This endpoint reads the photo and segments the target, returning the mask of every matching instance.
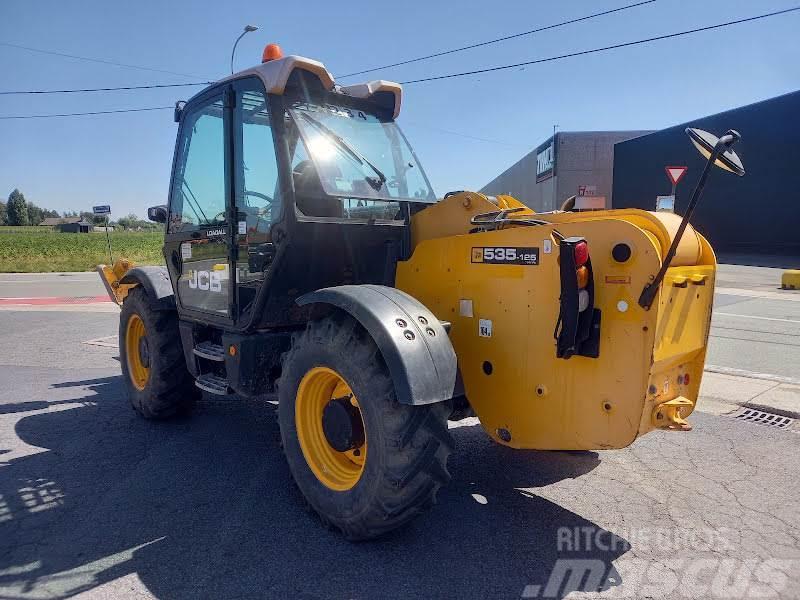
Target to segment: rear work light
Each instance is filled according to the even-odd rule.
[[[560,310],[554,334],[556,341],[557,357],[568,358],[577,355],[595,358],[599,356],[600,324],[600,310],[594,308],[594,290],[592,269],[587,240],[582,237],[562,238],[559,244],[559,268],[561,283]]]

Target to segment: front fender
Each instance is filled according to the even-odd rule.
[[[120,280],[120,284],[137,284],[142,286],[148,295],[153,301],[155,307],[159,310],[176,310],[174,294],[167,269],[165,267],[153,266],[142,266],[130,269]]]
[[[456,355],[445,328],[434,314],[415,298],[398,289],[379,285],[345,285],[321,289],[301,296],[296,301],[298,305],[327,304],[347,312],[365,328],[377,345],[387,365],[393,381],[398,401],[404,404],[421,405],[452,399],[456,385],[457,365]]]

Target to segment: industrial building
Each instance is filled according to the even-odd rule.
[[[558,209],[566,198],[578,194],[579,190],[590,191],[589,195],[605,198],[605,207],[611,207],[612,190],[614,144],[646,134],[651,131],[592,131],[588,132],[558,132],[486,185],[480,191],[487,195],[510,194],[538,212],[544,212]]]
[[[614,151],[613,190],[614,208],[632,207],[653,210],[657,195],[670,194],[671,184],[664,173],[665,165],[688,166],[688,172],[676,189],[675,212],[682,215],[705,162],[693,148],[685,133],[685,127],[696,127],[720,136],[729,129],[736,129],[743,136],[735,149],[747,172],[742,178],[716,169],[711,174],[703,197],[692,218],[693,225],[708,238],[717,251],[753,254],[777,254],[800,257],[800,91],[788,94],[692,121],[617,144]]]
[[[87,233],[93,231],[94,225],[82,217],[54,217],[52,218],[45,218],[40,225],[44,227],[54,227],[58,232],[71,233]]]
[[[742,178],[716,169],[712,172],[702,200],[692,218],[693,225],[710,240],[715,249],[726,253],[800,255],[800,107],[800,95],[798,91],[658,131],[559,132],[483,187],[481,192],[489,195],[510,194],[540,213],[558,209],[566,198],[581,194],[605,198],[605,208],[638,208],[654,211],[657,195],[671,195],[672,185],[665,172],[667,166],[685,166],[689,169],[676,187],[675,212],[683,215],[705,160],[693,147],[685,132],[686,127],[696,127],[720,136],[730,128],[738,130],[743,140],[735,147],[747,171]]]

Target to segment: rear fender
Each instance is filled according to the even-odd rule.
[[[388,367],[399,402],[411,405],[421,405],[450,400],[453,396],[456,385],[457,369],[456,355],[445,328],[438,318],[420,302],[408,294],[394,288],[376,285],[345,285],[317,290],[299,297],[296,302],[301,306],[316,304],[329,305],[345,311],[354,318],[365,328],[377,345]]]

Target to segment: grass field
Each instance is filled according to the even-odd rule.
[[[0,272],[40,272],[85,271],[94,270],[97,264],[109,262],[105,233],[62,233],[38,227],[0,227]],[[110,234],[113,254],[115,258],[123,256],[139,264],[164,264],[161,250],[163,243],[163,232],[113,232]]]

